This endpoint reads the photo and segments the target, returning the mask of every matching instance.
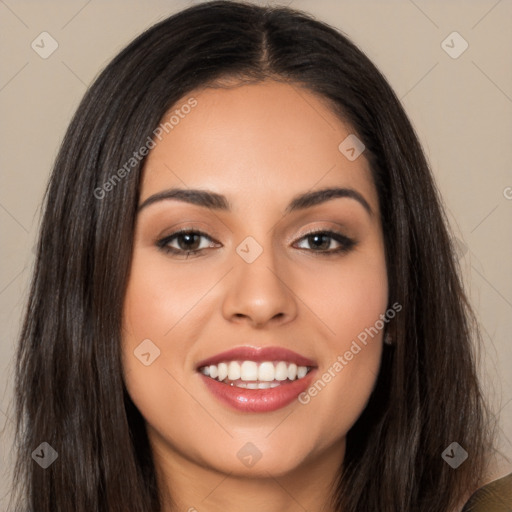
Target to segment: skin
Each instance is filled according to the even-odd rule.
[[[133,258],[124,307],[123,352],[124,377],[129,394],[146,421],[163,498],[169,491],[180,510],[237,511],[328,511],[329,488],[344,457],[346,433],[361,414],[374,386],[382,354],[382,331],[371,340],[306,406],[295,400],[283,409],[264,413],[244,413],[225,406],[210,393],[195,368],[198,361],[237,346],[282,346],[317,361],[319,376],[350,348],[352,342],[364,329],[374,325],[387,308],[388,286],[377,192],[364,154],[350,162],[337,147],[353,130],[339,119],[322,98],[295,85],[266,81],[261,83],[194,91],[172,108],[178,108],[192,96],[199,102],[149,153],[143,176],[140,204],[152,195],[174,187],[207,189],[225,195],[232,206],[232,211],[217,211],[173,199],[155,202],[139,210],[134,241]],[[335,198],[304,210],[283,214],[287,205],[298,194],[333,186],[356,189],[370,205],[372,214],[353,198]],[[345,253],[325,255],[341,245],[328,236],[319,246],[305,234],[310,230],[335,230],[358,242]],[[209,235],[192,241],[177,237],[170,244],[184,254],[179,256],[164,252],[155,242],[181,228],[198,229]],[[160,356],[146,367],[133,354],[143,339],[149,339],[160,349]],[[249,265],[235,250],[250,235],[264,249],[261,255]],[[247,468],[236,454],[249,441],[261,452],[261,460]],[[184,256],[187,248],[205,248],[197,255]],[[167,501],[166,511],[174,510]]]

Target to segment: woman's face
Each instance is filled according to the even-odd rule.
[[[150,441],[158,459],[169,468],[197,467],[240,475],[285,475],[322,460],[338,464],[343,458],[346,434],[363,411],[376,380],[382,351],[382,320],[387,308],[388,287],[378,200],[369,166],[348,125],[340,121],[317,95],[295,86],[269,81],[230,88],[208,88],[188,95],[174,106],[175,116],[148,155],[142,182],[131,270],[124,307],[123,350],[124,376],[129,395],[146,420]],[[190,190],[216,195],[210,202]],[[177,230],[200,231],[201,235],[190,233],[173,236]],[[323,189],[341,189],[321,196],[314,194]],[[171,197],[173,188],[183,190],[182,195]]]

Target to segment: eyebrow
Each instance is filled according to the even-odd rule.
[[[206,190],[198,189],[191,189],[172,188],[157,193],[147,198],[138,208],[138,212],[152,204],[166,200],[176,200],[219,211],[232,211],[231,206],[226,196]],[[294,197],[285,210],[285,215],[295,211],[302,210],[315,206],[336,198],[349,198],[355,200],[361,204],[371,217],[373,212],[369,204],[363,196],[358,191],[348,188],[332,187],[334,188],[326,188],[301,194]]]

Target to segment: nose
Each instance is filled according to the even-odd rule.
[[[253,327],[261,328],[270,323],[274,325],[287,323],[297,315],[297,298],[293,291],[293,282],[288,282],[291,278],[285,267],[286,262],[281,261],[278,269],[275,257],[270,249],[264,248],[263,252],[255,261],[248,263],[234,253],[235,268],[230,273],[230,278],[226,285],[226,291],[222,307],[223,316],[230,322],[248,323]]]

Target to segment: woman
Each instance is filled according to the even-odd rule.
[[[442,208],[419,142],[393,91],[373,64],[339,32],[297,11],[218,1],[191,7],[157,24],[135,40],[110,63],[87,92],[66,134],[48,189],[35,273],[18,355],[16,387],[19,455],[16,471],[19,492],[28,499],[18,510],[129,511],[221,510],[436,511],[457,511],[484,482],[493,438],[475,371],[472,339],[478,333],[459,278]]]

